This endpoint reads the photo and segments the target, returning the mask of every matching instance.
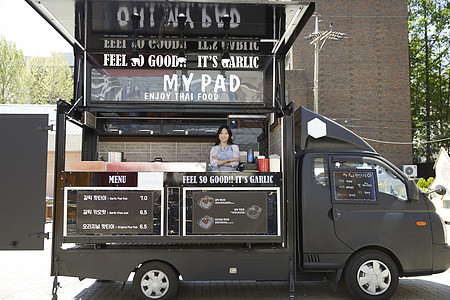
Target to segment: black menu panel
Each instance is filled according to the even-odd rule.
[[[368,202],[376,202],[376,197],[375,180],[376,174],[374,170],[359,170],[355,171],[353,170],[351,171],[333,171],[334,189],[334,200],[337,201]]]
[[[78,235],[91,234],[153,234],[153,211],[154,195],[153,191],[122,191],[118,190],[112,191],[93,191],[86,190],[77,192],[77,212],[76,231]]]
[[[208,191],[206,192],[194,192],[192,209],[193,213],[193,234],[227,234],[231,233],[248,234],[267,234],[267,192],[263,191],[245,192],[230,191],[224,192],[218,192]]]

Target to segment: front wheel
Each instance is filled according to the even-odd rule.
[[[393,295],[398,285],[399,275],[398,270],[396,265],[390,257],[384,253],[376,250],[364,250],[351,257],[344,271],[344,278],[347,288],[352,295],[359,299],[388,299]]]
[[[174,299],[178,289],[179,281],[177,273],[172,266],[161,262],[149,262],[142,265],[135,274],[132,287],[134,294],[140,299],[148,300],[149,299],[159,299],[157,300]]]

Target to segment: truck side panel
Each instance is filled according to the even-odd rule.
[[[173,266],[185,280],[288,280],[289,276],[290,255],[286,249],[275,250],[265,249],[225,249],[217,247],[216,249],[208,248],[189,249],[163,248],[159,249],[149,248],[124,247],[116,249],[84,249],[63,251],[58,254],[59,262],[57,266],[60,275],[67,276],[74,276],[82,278],[98,278],[108,280],[126,281],[133,269],[142,263],[154,260],[166,262]],[[235,268],[235,272],[229,268]]]

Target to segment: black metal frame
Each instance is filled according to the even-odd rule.
[[[294,119],[284,98],[285,80],[284,71],[284,61],[285,55],[314,11],[314,4],[310,3],[300,24],[296,26],[293,36],[282,43],[276,53],[271,53],[274,66],[274,82],[277,101],[275,107],[261,105],[203,104],[177,104],[157,103],[145,104],[127,103],[94,105],[87,100],[88,95],[80,95],[83,84],[87,80],[86,53],[81,52],[75,45],[76,70],[76,81],[73,106],[60,100],[57,106],[57,122],[55,160],[55,199],[53,209],[54,222],[53,227],[52,256],[51,274],[56,276],[60,275],[118,280],[125,280],[134,267],[150,259],[158,258],[180,268],[180,272],[186,280],[206,279],[195,271],[205,254],[216,259],[205,264],[201,263],[209,279],[227,279],[290,280],[291,286],[298,275],[296,232],[297,231],[295,191],[292,187],[296,186],[294,147]],[[82,124],[82,113],[86,111],[94,113],[107,112],[132,112],[173,113],[177,115],[213,115],[222,116],[228,114],[267,114],[275,112],[277,117],[282,118],[282,133],[284,137],[283,152],[284,157],[280,207],[282,236],[266,236],[262,241],[260,237],[246,236],[242,241],[230,236],[224,236],[219,240],[214,240],[212,244],[210,237],[198,236],[189,236],[183,241],[177,236],[153,237],[116,237],[111,245],[105,245],[100,238],[82,237],[63,237],[64,208],[64,181],[66,121],[72,121],[83,127],[82,160],[96,160],[96,131]],[[235,261],[235,266],[254,271],[235,276],[228,274],[223,269],[227,261]],[[282,29],[286,27],[284,16],[281,12],[276,21],[280,31],[276,34],[281,35]],[[83,38],[85,23],[77,21],[77,35]],[[60,246],[71,241],[82,245],[64,250]],[[273,272],[260,272],[250,266],[253,263],[264,265],[264,269]],[[81,5],[77,5],[77,13],[83,16]],[[124,240],[135,245],[123,245]],[[266,5],[277,5],[267,1]],[[88,106],[80,105],[85,102]]]

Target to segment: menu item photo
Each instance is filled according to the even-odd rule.
[[[214,198],[210,196],[207,195],[198,200],[198,202],[197,202],[200,207],[206,210],[209,210],[214,203]]]
[[[253,205],[246,210],[246,215],[250,218],[254,220],[258,219],[261,214],[262,210],[262,208],[256,205]]]
[[[202,228],[206,230],[209,230],[212,226],[214,223],[214,218],[207,215],[203,217],[198,221],[198,225]]]

